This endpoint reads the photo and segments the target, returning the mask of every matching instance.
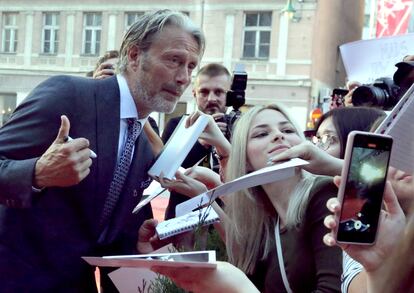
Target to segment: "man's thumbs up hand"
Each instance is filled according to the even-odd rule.
[[[39,159],[36,163],[33,187],[40,188],[56,186],[63,187],[75,185],[82,181],[90,172],[90,167],[93,161],[90,159],[91,151],[89,148],[89,141],[84,138],[79,138],[68,141],[70,126],[69,120],[65,115],[61,115],[61,124],[56,138],[47,150]]]

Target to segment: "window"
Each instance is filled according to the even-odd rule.
[[[43,13],[43,21],[42,44],[42,53],[49,54],[57,54],[58,50],[59,38],[59,13]]]
[[[16,106],[16,94],[10,94],[0,93],[0,127],[6,123],[10,118],[13,111],[15,110]]]
[[[88,55],[99,55],[100,51],[101,35],[101,31],[102,17],[101,13],[84,13],[83,34],[83,48],[82,53]]]
[[[272,14],[271,12],[259,12],[255,13],[246,13],[245,16],[244,39],[243,50],[243,58],[255,58],[266,59],[269,57]]]
[[[2,43],[2,52],[9,53],[15,53],[17,50],[17,39],[18,35],[17,18],[17,13],[4,13],[3,16],[3,22]]]
[[[135,23],[140,16],[144,14],[144,12],[127,12],[125,15],[125,31],[127,31],[133,23]]]

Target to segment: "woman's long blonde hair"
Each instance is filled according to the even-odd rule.
[[[228,196],[225,209],[231,221],[225,222],[227,250],[230,262],[237,266],[246,273],[252,273],[258,260],[265,258],[271,249],[273,231],[275,226],[276,212],[268,197],[260,185],[257,187],[240,191]],[[248,173],[247,145],[250,126],[256,115],[264,110],[269,109],[277,111],[284,115],[293,125],[298,132],[298,135],[303,138],[303,135],[284,109],[280,105],[273,104],[266,106],[257,106],[251,109],[240,117],[235,126],[232,142],[232,149],[227,168],[226,181],[233,180]],[[302,171],[298,175],[301,179],[290,197],[286,223],[287,227],[294,227],[300,223],[307,206],[310,188],[311,188],[315,177]]]

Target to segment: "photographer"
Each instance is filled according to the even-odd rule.
[[[193,95],[196,101],[197,106],[200,111],[207,114],[212,115],[221,131],[226,134],[228,126],[226,122],[225,114],[227,109],[226,106],[226,94],[231,85],[231,76],[228,70],[223,65],[211,63],[206,65],[200,69],[195,78],[193,91]],[[210,145],[203,145],[197,141],[184,161],[182,167],[187,168],[192,167],[205,157],[208,162],[203,162],[212,169],[217,164]],[[175,206],[189,198],[179,193],[171,192],[169,204],[166,210],[165,218],[167,219],[175,217]],[[162,139],[165,144],[174,131],[182,116],[170,119],[163,132]]]
[[[352,89],[349,88],[349,91],[344,98],[346,106],[369,106],[381,108],[385,110],[391,110],[397,103],[414,82],[414,60],[414,55],[409,55],[403,58],[403,62],[396,63],[397,70],[394,74],[393,79],[386,77],[378,78],[371,84],[357,85]]]

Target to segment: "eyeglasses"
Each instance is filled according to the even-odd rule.
[[[312,143],[313,143],[318,147],[321,149],[327,151],[325,150],[329,149],[330,145],[336,141],[336,137],[332,135],[328,134],[325,134],[321,136],[313,136],[312,139]]]

